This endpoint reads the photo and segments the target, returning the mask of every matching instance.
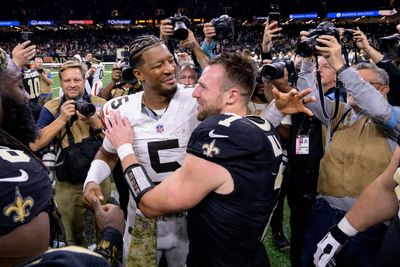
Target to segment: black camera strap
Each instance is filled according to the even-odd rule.
[[[318,88],[320,100],[320,102],[324,118],[330,120],[331,120],[335,119],[338,113],[339,107],[339,89],[337,86],[335,89],[335,94],[334,92],[335,100],[334,113],[332,117],[329,117],[327,113],[326,113],[324,100],[325,100],[322,86],[321,77],[319,69],[318,59],[318,55],[315,55],[316,65],[316,72],[317,76]]]

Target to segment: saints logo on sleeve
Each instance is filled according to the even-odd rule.
[[[49,210],[51,204],[52,194],[51,182],[47,172],[43,165],[31,156],[20,150],[11,149],[0,145],[0,167],[2,171],[0,173],[0,236],[10,232],[15,228],[30,221],[41,212]]]

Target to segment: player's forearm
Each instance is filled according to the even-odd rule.
[[[359,231],[363,231],[374,225],[381,223],[395,216],[398,210],[398,204],[396,196],[393,189],[389,189],[385,187],[378,181],[374,181],[373,183],[368,186],[360,197],[346,216],[353,227]]]

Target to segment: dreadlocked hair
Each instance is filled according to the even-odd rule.
[[[28,154],[38,161],[44,168],[45,169],[47,169],[40,159],[25,145],[21,142],[12,136],[7,132],[1,128],[0,129],[0,146],[8,147],[8,148],[12,149],[21,150]]]
[[[129,63],[131,68],[133,69],[139,66],[141,66],[144,62],[142,56],[143,52],[144,52],[156,46],[164,44],[164,41],[153,35],[143,35],[138,37],[131,43],[131,44],[129,48]]]

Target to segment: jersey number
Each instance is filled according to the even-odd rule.
[[[104,71],[105,70],[101,69],[99,71],[99,79],[102,80],[104,76]]]
[[[150,142],[146,145],[148,146],[148,151],[151,164],[151,166],[154,170],[156,173],[170,172],[174,171],[180,167],[181,165],[177,162],[176,161],[163,163],[160,162],[159,151],[168,149],[179,148],[179,144],[178,139],[171,139],[173,140],[159,141]]]
[[[116,109],[122,105],[122,104],[127,102],[129,101],[129,97],[128,96],[124,96],[126,97],[119,98],[114,101],[111,102],[111,107],[112,109]]]
[[[28,80],[27,79],[27,84],[29,88],[30,95],[30,99],[34,99],[38,97],[40,94],[40,82],[38,77],[34,77],[36,78],[32,78]]]
[[[8,161],[12,163],[25,162],[29,162],[30,160],[30,158],[22,151],[18,150],[14,150],[4,147],[0,147],[0,157],[4,160]]]

